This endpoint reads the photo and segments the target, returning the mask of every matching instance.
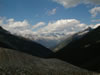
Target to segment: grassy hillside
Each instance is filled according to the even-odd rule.
[[[90,72],[79,68],[67,63],[57,59],[47,59],[41,58],[26,54],[26,53],[21,52],[5,48],[0,48],[0,75],[100,75],[99,73]]]

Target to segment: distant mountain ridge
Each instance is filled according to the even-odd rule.
[[[10,34],[8,31],[4,30],[1,26],[0,28],[0,43],[4,44],[4,46],[9,47],[12,49],[14,49],[19,50],[23,52],[23,51],[27,53],[41,57],[48,57],[52,55],[54,53],[52,51],[45,47],[35,42],[22,37],[17,36]]]
[[[72,35],[71,35],[65,39],[60,43],[56,46],[55,47],[53,50],[55,52],[56,52],[66,46],[71,42],[77,40],[81,38],[93,30],[91,27],[88,27],[88,28],[84,30],[79,32]]]

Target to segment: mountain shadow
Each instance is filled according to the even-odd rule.
[[[25,38],[10,34],[11,33],[7,31],[1,27],[0,28],[0,47],[9,48],[9,49],[18,50],[22,52],[25,52],[35,56],[46,58],[47,58],[53,54],[53,52],[47,48],[31,40]]]
[[[80,38],[76,40],[72,41],[67,45],[55,53],[55,58],[59,58],[60,59],[68,62],[72,64],[80,67],[85,68],[89,70],[98,71],[100,72],[99,69],[100,71],[100,59],[99,61],[100,55],[99,51],[100,49],[100,27],[99,27],[95,29],[87,33],[87,34]]]

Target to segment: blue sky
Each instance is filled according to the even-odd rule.
[[[15,33],[22,36],[27,37],[27,35],[31,36],[27,38],[32,38],[36,41],[49,48],[57,44],[62,40],[66,39],[67,37],[68,36],[83,30],[87,28],[89,26],[93,28],[100,26],[100,0],[0,0],[0,26],[1,26],[12,33],[15,34]],[[42,43],[41,41],[39,42],[40,39],[42,39]]]
[[[89,24],[91,24],[91,20],[96,18],[91,18],[91,15],[89,11],[91,9],[94,7],[95,7],[95,5],[87,4],[88,5],[84,4],[80,4],[74,7],[66,8],[62,5],[58,3],[53,1],[54,0],[0,0],[0,17],[13,18],[16,20],[21,21],[25,19],[29,21],[29,23],[34,25],[35,24],[38,22],[42,21],[48,23],[49,21],[53,21],[61,19],[77,19],[84,23]],[[48,11],[49,12],[53,10],[54,9],[56,9],[55,14],[49,15]],[[97,19],[100,18],[100,16],[99,14],[97,18],[96,16]]]

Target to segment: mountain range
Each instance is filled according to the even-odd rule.
[[[64,46],[63,46],[56,51],[51,50],[38,43],[23,37],[12,34],[1,27],[0,28],[0,75],[100,75],[99,54],[98,49],[99,51],[100,45],[100,27],[99,27],[95,29],[90,29],[77,33],[70,37],[73,37],[73,40],[69,42],[68,43],[68,38],[64,41],[65,43],[62,42]],[[85,32],[85,33],[80,35],[78,34],[82,33]],[[60,44],[56,46],[56,47],[60,46]],[[77,34],[77,38],[76,36]]]

